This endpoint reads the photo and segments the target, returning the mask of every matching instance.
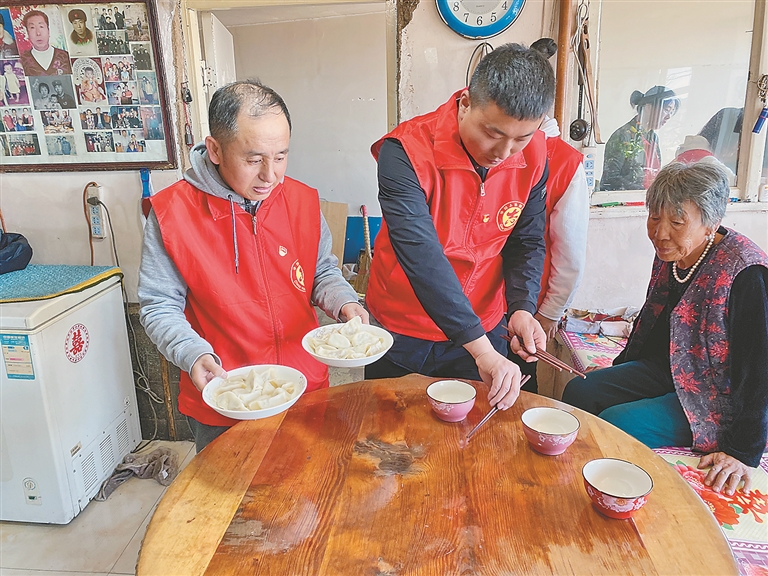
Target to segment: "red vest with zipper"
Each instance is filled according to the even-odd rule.
[[[183,180],[152,196],[151,202],[159,223],[165,248],[188,286],[185,314],[193,329],[212,346],[226,370],[256,364],[279,364],[296,368],[308,378],[308,391],[328,386],[328,368],[314,359],[301,347],[301,339],[308,331],[318,326],[318,321],[310,300],[320,237],[320,209],[317,191],[286,176],[261,205],[253,217],[235,203],[234,224],[229,201],[203,192]],[[182,372],[180,380],[179,411],[207,425],[228,426],[238,422],[219,414],[206,405],[187,373]],[[236,274],[233,225],[236,229],[239,269]]]
[[[402,123],[372,146],[372,153],[376,159],[384,139],[396,139],[401,143],[412,164],[426,199],[440,243],[484,329],[488,331],[496,326],[506,311],[501,251],[520,214],[526,203],[531,190],[543,176],[546,158],[544,133],[538,130],[527,147],[489,170],[484,185],[461,144],[458,128],[458,98],[461,92],[457,92],[448,101],[433,112]],[[396,258],[384,221],[376,239],[366,302],[373,316],[387,329],[400,334],[431,341],[445,341],[447,337],[425,312]]]
[[[540,306],[546,294],[551,270],[551,249],[550,218],[555,206],[564,195],[584,157],[582,153],[558,137],[553,137],[546,140],[548,164],[549,172],[547,182],[546,217],[546,229],[545,233],[546,251],[544,269],[541,282],[541,290],[538,302]]]

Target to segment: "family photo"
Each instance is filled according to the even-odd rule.
[[[46,142],[48,154],[54,156],[68,156],[76,154],[74,135],[58,135],[56,136],[46,136]]]
[[[22,158],[39,155],[66,170],[75,169],[78,163],[128,166],[127,153],[145,152],[147,140],[167,141],[160,147],[154,147],[148,165],[167,159],[172,143],[167,140],[161,112],[163,89],[154,59],[152,18],[146,2],[81,2],[71,1],[40,3],[14,2],[12,6],[0,6],[0,130],[8,151],[2,167],[14,172],[30,163]],[[28,133],[30,138],[10,140],[6,135]]]

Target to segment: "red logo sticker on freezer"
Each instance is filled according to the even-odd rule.
[[[65,339],[65,354],[70,362],[76,363],[82,360],[85,356],[89,347],[89,334],[87,328],[82,324],[77,323],[71,327]]]

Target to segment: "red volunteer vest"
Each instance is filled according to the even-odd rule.
[[[319,324],[310,300],[320,237],[320,211],[317,191],[287,177],[262,204],[254,217],[235,204],[234,224],[228,200],[209,195],[182,180],[151,197],[166,249],[188,286],[185,314],[193,329],[211,345],[226,370],[256,364],[280,364],[299,369],[308,379],[308,391],[328,386],[328,368],[314,359],[301,347],[301,338]],[[182,372],[180,382],[179,411],[207,425],[232,425],[238,422],[220,415],[207,406],[186,372]],[[239,257],[239,274],[235,270],[235,251],[233,237],[233,224],[236,228]]]
[[[412,164],[427,201],[440,243],[485,331],[492,330],[506,311],[501,251],[527,201],[530,192],[543,176],[546,157],[545,135],[539,130],[524,150],[508,158],[499,165],[490,169],[483,185],[460,141],[458,126],[458,92],[433,112],[402,123],[372,146],[372,153],[376,159],[383,140],[390,138],[397,139],[402,145]],[[431,341],[446,341],[446,336],[424,311],[395,255],[384,221],[375,243],[375,256],[372,263],[366,302],[372,314],[386,328],[396,333]]]
[[[687,163],[694,163],[699,161],[704,158],[715,155],[707,150],[699,149],[694,149],[682,153],[675,158],[675,161]]]
[[[545,261],[538,304],[540,306],[547,292],[551,261],[550,216],[555,206],[563,196],[583,159],[583,154],[573,147],[557,137],[546,139],[549,172],[547,181],[546,218],[546,229],[545,233],[546,249]]]

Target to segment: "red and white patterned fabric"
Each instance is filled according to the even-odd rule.
[[[744,576],[768,576],[768,454],[764,454],[759,467],[753,476],[753,487],[748,495],[739,490],[732,496],[715,492],[703,482],[707,469],[700,470],[696,467],[700,457],[686,448],[666,447],[654,450],[678,471],[710,509],[727,539],[739,567],[740,574]]]
[[[626,338],[604,336],[597,334],[586,334],[559,330],[559,337],[570,353],[572,365],[583,373],[612,366],[613,360],[624,348],[627,342]]]

